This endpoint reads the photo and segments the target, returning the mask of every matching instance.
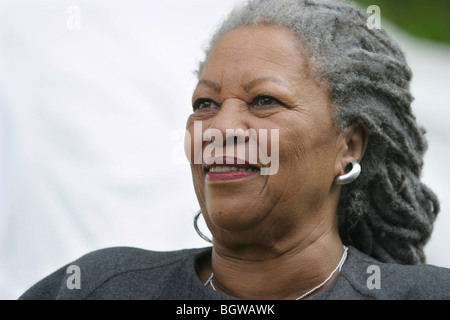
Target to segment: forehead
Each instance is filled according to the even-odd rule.
[[[243,74],[257,76],[277,75],[284,78],[293,77],[297,78],[304,75],[307,67],[307,56],[306,51],[294,33],[285,27],[274,25],[245,25],[232,30],[227,33],[219,40],[211,51],[209,56],[202,71],[201,77],[205,75],[212,76],[219,75],[223,76],[224,74],[231,75]]]

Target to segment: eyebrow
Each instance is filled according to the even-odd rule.
[[[213,81],[204,79],[202,79],[198,81],[197,87],[198,89],[199,85],[204,85],[209,87],[214,91],[219,94],[222,89],[221,86],[217,83]]]
[[[288,87],[285,82],[280,79],[277,78],[272,76],[268,76],[259,78],[253,80],[248,83],[243,87],[246,92],[248,92],[254,87],[260,84],[261,83],[268,81],[269,82],[273,82],[282,86],[288,89]]]
[[[272,76],[265,76],[267,77],[262,77],[255,79],[244,85],[243,89],[247,92],[248,92],[254,87],[263,82],[273,82],[278,84],[288,89],[288,87],[285,82],[280,79],[277,78]],[[217,83],[213,81],[205,79],[202,79],[198,81],[197,87],[200,85],[204,85],[209,87],[214,91],[219,94],[222,89],[222,87]]]

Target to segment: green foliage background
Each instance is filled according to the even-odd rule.
[[[352,0],[365,8],[371,5],[376,5],[380,7],[381,13],[381,26],[383,26],[383,18],[413,35],[419,37],[446,43],[450,44],[450,0]]]

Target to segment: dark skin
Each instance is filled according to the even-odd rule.
[[[205,282],[213,271],[215,289],[242,299],[295,299],[324,281],[337,266],[344,252],[337,225],[337,209],[341,188],[334,180],[344,173],[345,166],[352,161],[361,159],[367,144],[367,129],[362,125],[356,124],[340,131],[334,126],[329,92],[308,74],[308,55],[296,38],[288,29],[279,26],[265,25],[261,26],[243,26],[229,32],[216,44],[206,62],[193,96],[193,103],[196,109],[187,122],[187,129],[193,138],[194,121],[202,121],[203,129],[213,128],[222,131],[224,138],[226,129],[279,129],[279,142],[269,140],[269,144],[276,143],[279,150],[279,171],[273,175],[256,175],[246,178],[227,181],[207,181],[202,164],[191,164],[196,194],[207,225],[213,236],[212,259],[199,264],[198,274],[201,281]],[[201,141],[203,151],[211,142]],[[336,274],[322,289],[329,285],[336,278]]]

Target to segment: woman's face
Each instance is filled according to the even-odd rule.
[[[337,205],[332,201],[333,182],[342,166],[337,156],[342,146],[336,129],[333,125],[329,93],[308,74],[306,53],[291,32],[283,27],[266,25],[262,26],[243,26],[229,32],[216,44],[206,62],[193,96],[194,113],[187,120],[188,137],[186,149],[190,158],[195,190],[206,222],[215,240],[230,241],[237,243],[262,241],[272,243],[291,234],[298,234],[300,228],[308,233],[328,214],[331,206]],[[272,156],[272,164],[267,164],[267,158],[258,155],[256,163],[249,158],[255,155],[250,146],[252,141]],[[227,129],[237,132],[256,132],[256,139],[250,136],[227,140]],[[212,142],[201,136],[209,129],[223,134]],[[216,161],[211,165],[200,164],[193,158],[204,155],[215,157],[202,160],[209,162]],[[261,169],[271,166],[279,169],[262,175]],[[237,157],[238,149],[243,147],[246,155]],[[240,160],[246,160],[246,164],[232,168]],[[261,132],[267,132],[267,141],[262,141]]]

